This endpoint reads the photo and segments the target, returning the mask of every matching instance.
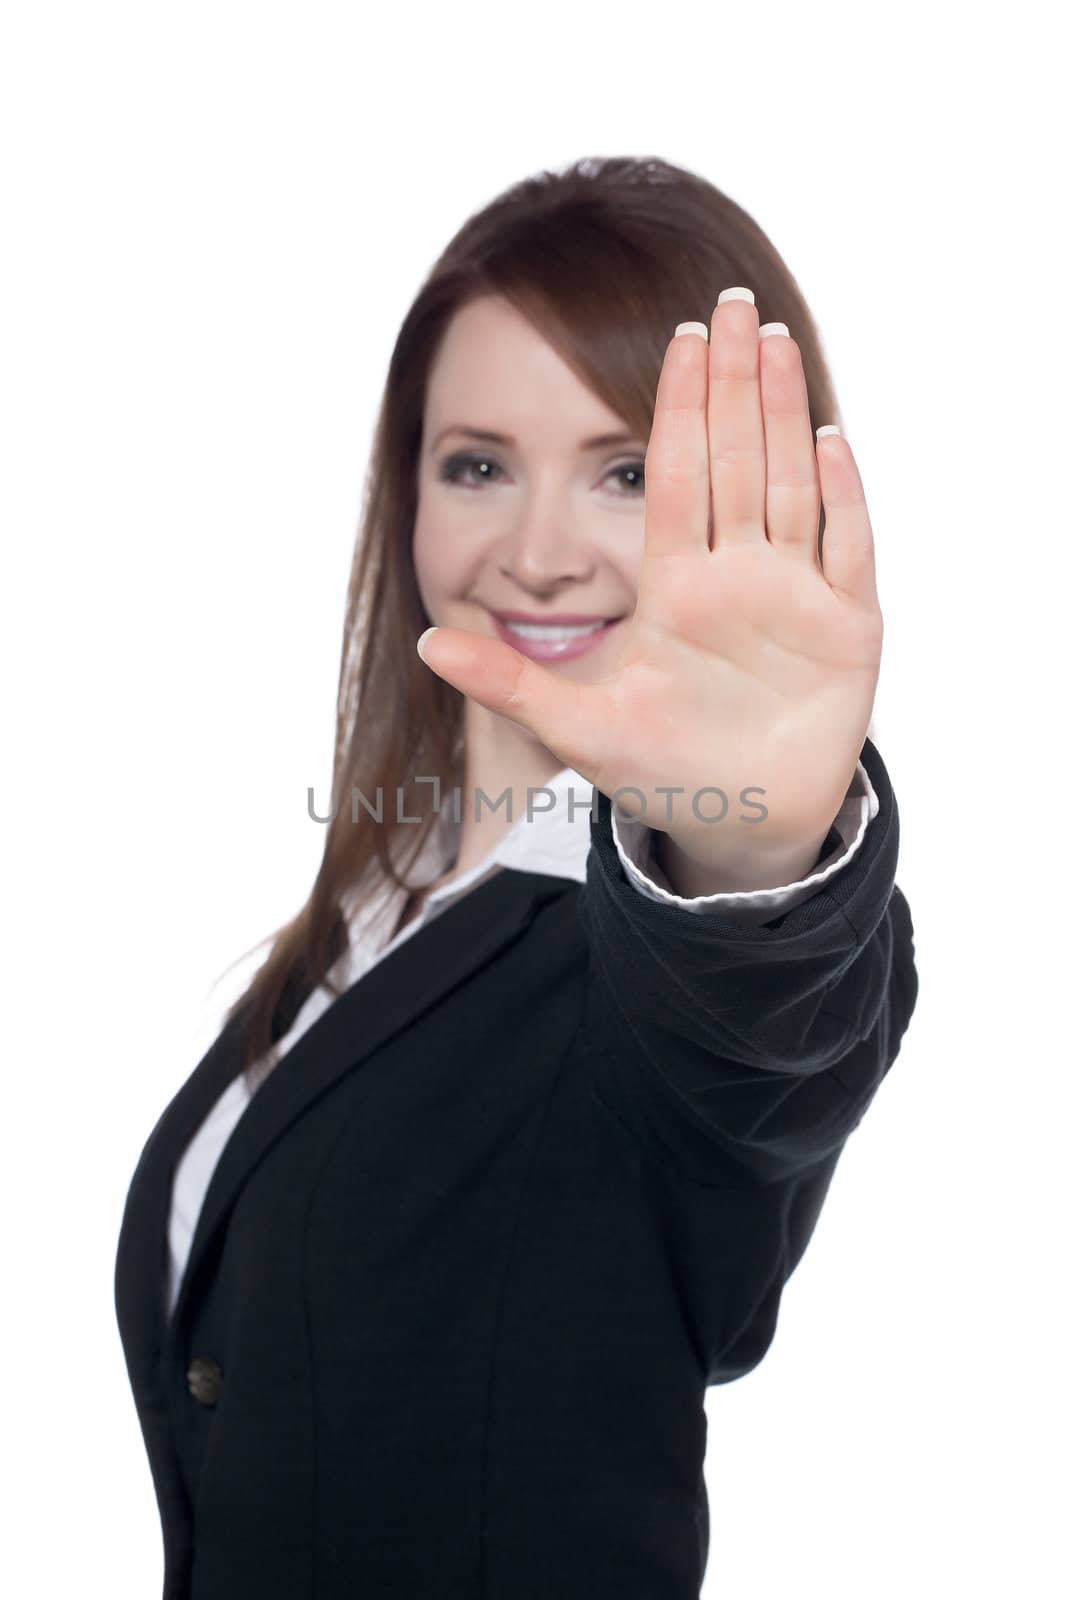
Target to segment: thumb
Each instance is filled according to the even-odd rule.
[[[590,773],[599,767],[595,686],[577,684],[553,674],[501,641],[489,639],[462,629],[434,626],[423,632],[415,645],[422,660],[441,678],[488,710],[504,715],[538,738],[566,766],[572,767],[593,782]]]

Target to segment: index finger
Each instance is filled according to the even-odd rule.
[[[645,458],[645,557],[654,558],[701,549],[707,552],[710,527],[710,484],[706,419],[708,392],[708,327],[703,322],[680,323],[667,349],[659,378],[654,416]]]

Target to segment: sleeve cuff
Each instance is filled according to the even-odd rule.
[[[805,879],[781,887],[723,893],[687,898],[674,892],[652,850],[652,830],[646,824],[621,812],[614,802],[611,807],[611,833],[625,875],[635,889],[647,898],[666,902],[693,913],[706,912],[728,917],[742,927],[757,927],[779,917],[813,896],[857,855],[869,825],[879,813],[878,795],[860,762],[832,829],[839,840]]]

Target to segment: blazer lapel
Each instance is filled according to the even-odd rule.
[[[255,1093],[223,1149],[204,1198],[171,1324],[175,1329],[186,1310],[201,1261],[254,1167],[295,1118],[342,1075],[355,1069],[400,1030],[411,1024],[520,937],[542,904],[573,886],[573,879],[504,868],[417,931],[340,996],[285,1055]],[[176,1119],[169,1171],[207,1111],[238,1071],[238,1032],[226,1029],[186,1086],[189,1092]]]

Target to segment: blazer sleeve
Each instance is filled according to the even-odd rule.
[[[915,1007],[918,989],[910,909],[894,880],[899,846],[898,809],[883,761],[869,738],[861,754],[861,764],[877,795],[877,807],[850,859],[800,903],[760,925],[740,926],[730,917],[639,892],[619,857],[609,798],[596,790],[590,820],[590,848],[579,914],[588,945],[586,1028],[599,1096],[624,1122],[697,1181],[727,1186],[781,1183],[795,1176],[816,1179],[858,1125],[898,1052]]]

